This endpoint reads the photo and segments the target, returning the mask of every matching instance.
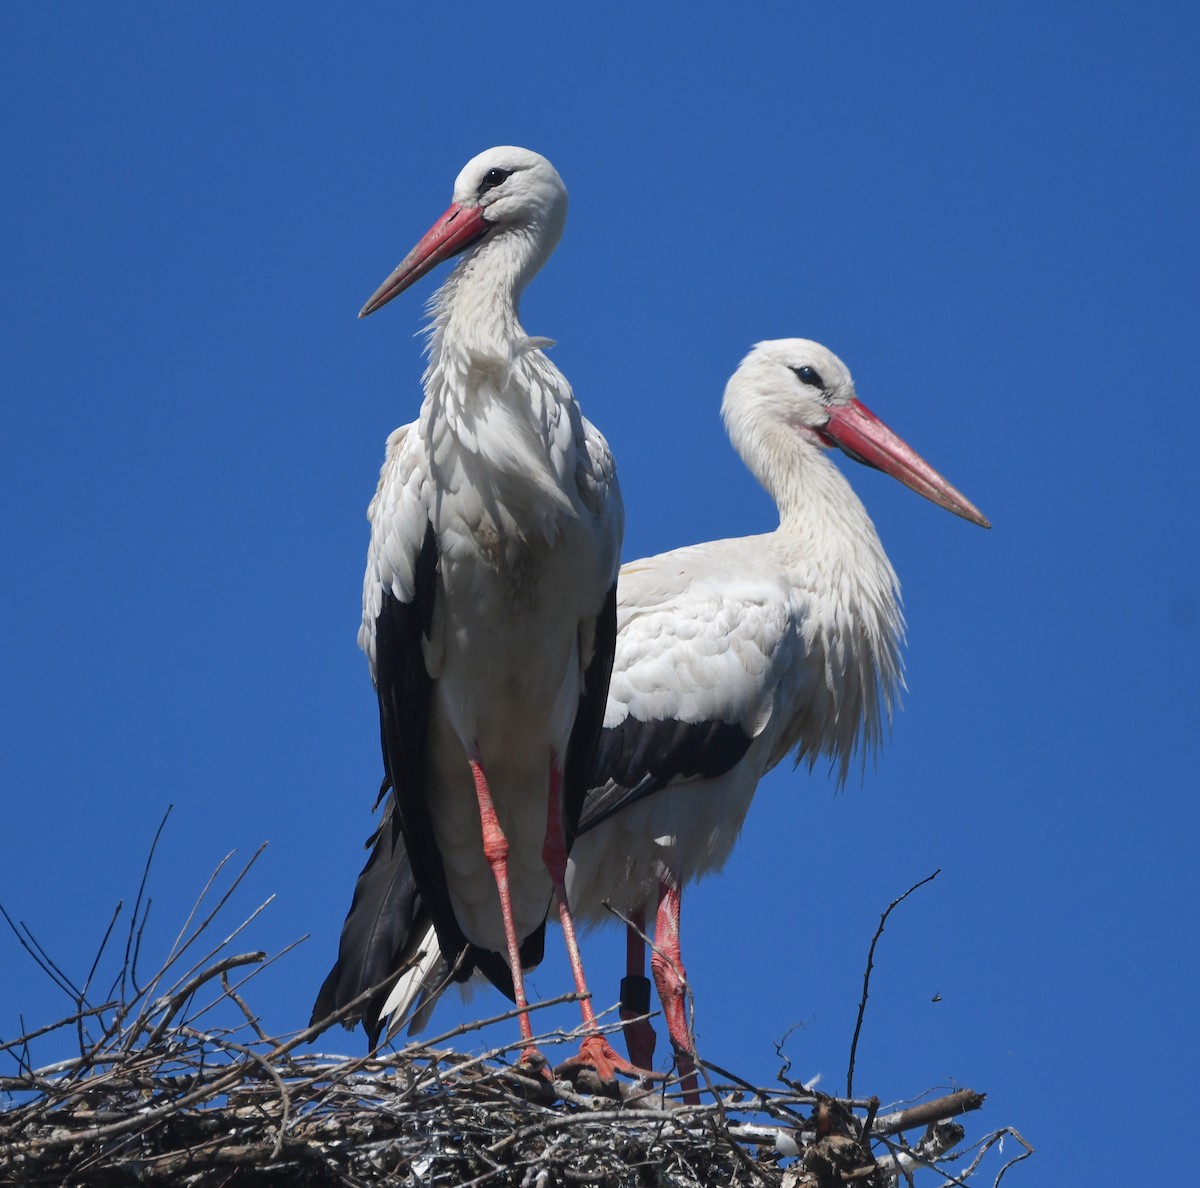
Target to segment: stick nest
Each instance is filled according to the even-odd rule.
[[[955,1118],[982,1105],[984,1096],[965,1089],[885,1114],[876,1099],[834,1099],[781,1077],[777,1088],[758,1087],[701,1061],[708,1088],[701,1107],[682,1106],[673,1085],[623,1085],[617,1098],[590,1093],[582,1086],[530,1076],[510,1066],[508,1048],[469,1058],[444,1047],[447,1040],[496,1020],[486,1020],[391,1053],[355,1059],[301,1051],[331,1022],[282,1038],[267,1034],[239,991],[268,962],[262,952],[229,953],[229,945],[259,912],[198,959],[186,957],[253,863],[253,857],[205,917],[202,905],[225,865],[218,867],[159,971],[141,985],[136,972],[145,914],[140,890],[119,969],[107,994],[92,990],[119,907],[87,979],[77,987],[51,959],[26,926],[10,923],[27,952],[76,1003],[70,1016],[0,1045],[12,1073],[0,1076],[0,1186],[141,1185],[323,1188],[383,1185],[644,1188],[766,1184],[784,1188],[887,1187],[921,1177],[940,1184],[974,1183],[1009,1135],[1024,1151],[1002,1166],[992,1183],[1032,1150],[1014,1130],[998,1130],[959,1150],[966,1134]],[[34,1046],[68,1044],[72,1056],[35,1068]],[[362,999],[339,1012],[351,1016]]]

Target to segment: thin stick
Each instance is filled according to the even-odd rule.
[[[8,914],[6,909],[0,903],[0,912],[22,946],[35,962],[60,989],[73,999],[78,999],[78,990],[49,957],[23,921],[19,927]]]
[[[880,922],[870,944],[863,982],[863,990],[859,1005],[855,1029],[850,1049],[847,1079],[846,1098],[853,1097],[853,1078],[857,1047],[864,1019],[869,990],[869,983],[873,965],[873,960],[876,946],[883,933],[886,922],[891,912],[910,895],[918,889],[936,878],[942,872],[940,867],[930,875],[916,883],[891,903],[881,916]]]
[[[126,974],[127,970],[136,991],[136,952],[131,965],[131,949],[140,939],[140,931],[137,927],[143,897],[147,884],[151,865],[160,839],[168,819],[173,809],[173,804],[168,804],[152,839],[144,865],[130,921],[130,928],[126,943],[125,955],[121,971],[121,999],[125,1000],[126,990]]]
[[[1002,1138],[1004,1134],[1009,1134],[1024,1147],[1024,1152],[1012,1159],[1001,1168],[994,1182],[993,1188],[998,1188],[1005,1175],[1012,1166],[1032,1156],[1036,1151],[1019,1132],[1012,1128],[1004,1128],[1004,1130],[997,1132],[997,1136]]]
[[[222,909],[251,868],[265,850],[267,843],[263,842],[246,863],[208,915],[181,945],[183,936],[216,878],[232,856],[233,852],[226,856],[217,866],[194,905],[163,966],[146,987],[143,993],[148,997],[153,993],[168,971],[203,933]],[[222,943],[226,944],[239,932],[275,897],[271,897]],[[194,964],[180,979],[186,979],[204,963],[200,961]],[[168,997],[179,984],[179,979],[166,993]],[[211,957],[223,946],[219,946],[210,952]],[[135,1028],[130,1041],[138,1035]]]

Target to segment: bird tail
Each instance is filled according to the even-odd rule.
[[[428,912],[414,879],[402,838],[393,826],[393,802],[388,800],[379,828],[370,840],[371,854],[358,880],[339,943],[338,958],[318,993],[310,1024],[314,1026],[374,988],[367,1003],[342,1019],[347,1028],[361,1022],[374,1049],[382,1030],[380,1006],[388,998],[387,984],[392,973],[404,974],[414,962],[419,964],[429,956],[417,946],[430,926]],[[440,956],[435,943],[433,952]]]

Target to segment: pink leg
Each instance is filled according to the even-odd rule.
[[[665,883],[660,883],[660,894],[651,966],[676,1056],[685,1101],[689,1104],[699,1105],[698,1086],[694,1062],[694,1050],[689,1029],[685,1002],[687,985],[680,949],[680,926],[681,892]]]
[[[583,996],[580,1003],[585,1027],[595,1033],[583,1040],[579,1055],[564,1062],[558,1069],[569,1072],[582,1066],[592,1067],[604,1083],[614,1083],[618,1070],[633,1076],[646,1076],[646,1070],[640,1070],[618,1055],[605,1038],[596,1031],[596,1022],[588,991],[565,886],[567,853],[561,815],[561,773],[556,754],[551,751],[548,817],[543,850],[543,860],[552,882],[559,911],[559,915],[577,992]]]
[[[630,1059],[633,1064],[647,1069],[652,1067],[656,1041],[655,1030],[646,1016],[650,1009],[650,984],[645,975],[645,911],[639,910],[631,915],[631,925],[627,929],[627,974],[621,983],[621,1017],[624,1022],[624,1034]]]
[[[533,1036],[525,992],[509,886],[507,861],[508,843],[499,823],[477,748],[469,758],[480,812],[484,856],[491,867],[496,884],[502,913],[516,1005],[521,1012],[519,1018],[522,1037],[526,1044],[520,1059],[540,1066],[545,1062],[532,1041]]]

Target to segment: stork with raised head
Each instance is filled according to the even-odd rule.
[[[649,1009],[642,936],[648,916],[656,916],[651,968],[689,1097],[695,1095],[680,943],[682,887],[725,864],[761,778],[791,752],[810,766],[827,758],[844,782],[856,752],[864,757],[880,745],[902,687],[903,624],[897,578],[864,506],[828,455],[829,446],[888,474],[931,501],[981,526],[991,527],[981,513],[858,400],[848,369],[831,351],[807,339],[761,342],[746,357],[727,384],[721,413],[735,449],[778,506],[780,526],[772,533],[693,545],[623,566],[619,577],[617,651],[601,740],[569,865],[567,885],[581,920],[611,920],[606,903],[632,921],[622,999],[631,1059],[650,1067],[655,1037],[648,1023],[631,1021]]]
[[[843,781],[857,752],[864,758],[881,742],[902,685],[902,621],[897,580],[865,508],[828,455],[829,446],[887,473],[926,498],[979,525],[990,526],[980,512],[858,401],[847,367],[827,349],[803,338],[759,343],[727,384],[722,412],[734,447],[777,503],[781,524],[771,533],[686,547],[625,565],[620,572],[616,655],[603,729],[568,869],[568,889],[579,916],[595,923],[613,919],[607,903],[631,920],[628,974],[621,989],[629,1019],[650,1009],[641,935],[648,917],[656,917],[652,971],[691,1099],[695,1095],[680,943],[682,887],[725,863],[761,777],[792,751],[810,766],[827,757]],[[397,1023],[443,978],[445,969],[417,899],[405,899],[406,928],[391,967],[400,974],[390,995],[373,1005]],[[342,937],[346,954],[359,952],[359,937],[392,910],[373,889],[382,874],[403,881],[403,854],[375,850]],[[642,1068],[653,1062],[654,1031],[644,1020],[625,1026],[631,1059]],[[364,1024],[377,1034],[382,1025],[373,1012]]]
[[[546,914],[553,897],[566,935],[577,989],[587,993],[565,889],[566,843],[563,821],[576,818],[586,789],[583,776],[601,724],[615,641],[615,585],[624,516],[613,461],[602,435],[582,416],[568,383],[518,321],[518,299],[562,236],[567,190],[549,161],[525,149],[500,146],[474,157],[457,176],[452,204],[365,305],[361,317],[381,307],[440,262],[466,252],[431,303],[428,357],[419,419],[393,432],[369,515],[371,527],[360,634],[378,694],[384,763],[395,801],[377,841],[385,856],[398,837],[444,953],[468,953],[463,969],[477,965],[502,986],[512,983],[527,1060],[537,1060],[521,970],[541,959]],[[574,1064],[591,1064],[604,1080],[626,1064],[599,1035],[587,998],[582,1009],[589,1033]],[[318,998],[314,1018],[347,1000],[336,967]]]

